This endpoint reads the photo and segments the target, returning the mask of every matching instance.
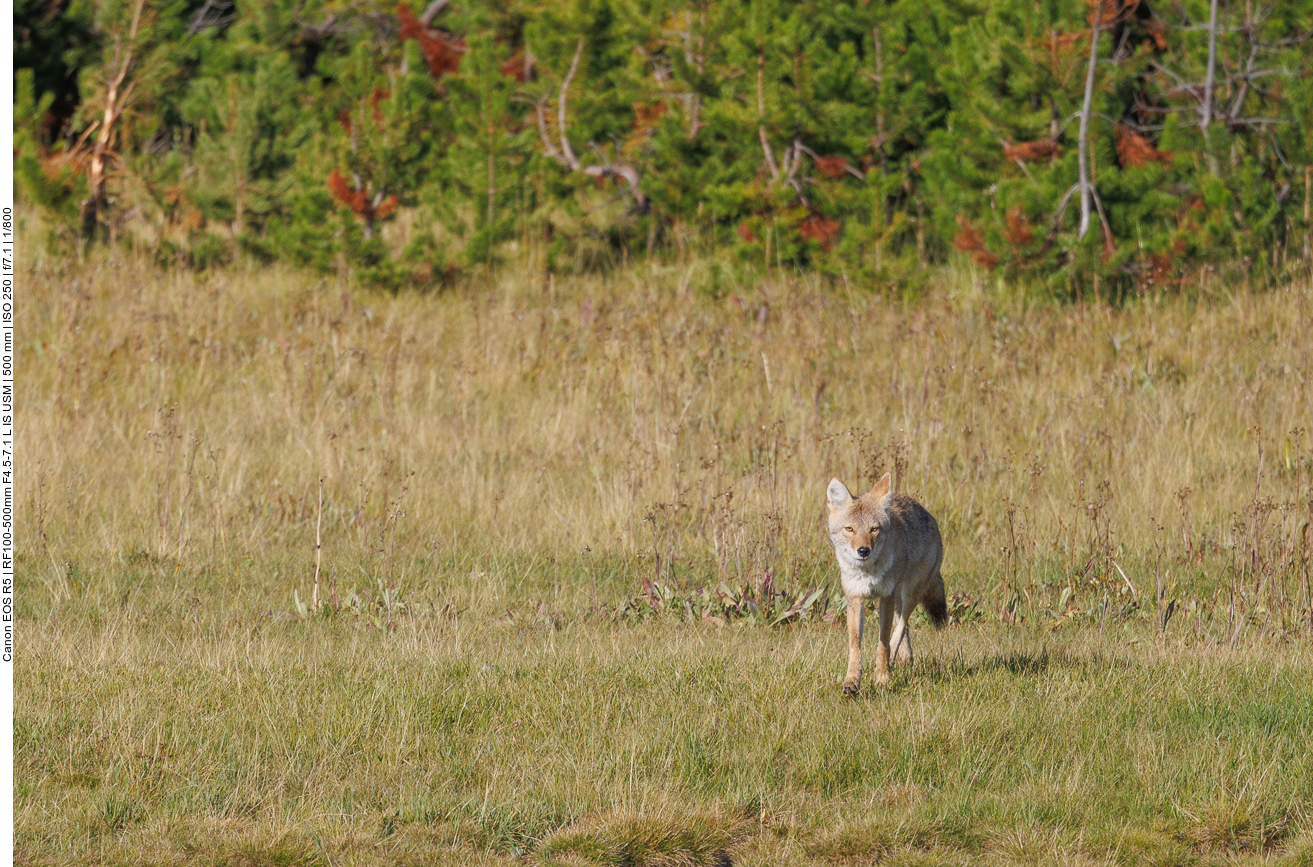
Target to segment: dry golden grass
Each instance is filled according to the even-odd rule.
[[[739,286],[723,299],[700,293],[701,264],[543,282],[517,272],[437,296],[374,296],[284,270],[164,274],[133,258],[111,254],[81,264],[29,259],[20,280],[17,427],[26,481],[19,494],[16,846],[27,863],[324,865],[405,863],[790,864],[1306,863],[1312,848],[1310,621],[1312,289],[1140,302],[1123,309],[1028,305],[960,276],[911,304],[806,277]],[[917,624],[917,665],[896,670],[891,690],[841,698],[843,637],[814,618],[779,630],[687,621],[681,606],[616,608],[649,578],[670,587],[775,585],[796,590],[833,583],[832,557],[819,534],[825,485],[836,474],[856,489],[889,470],[940,519],[958,624],[939,634]],[[1174,617],[1159,632],[1159,581]],[[318,533],[320,617],[311,611]]]
[[[86,266],[47,264],[24,275],[18,431],[32,479],[20,512],[33,574],[57,601],[69,594],[70,568],[163,557],[182,571],[256,563],[237,594],[252,605],[283,603],[295,586],[308,595],[322,477],[322,579],[372,588],[379,579],[413,590],[431,583],[496,607],[521,589],[573,598],[595,593],[598,574],[754,582],[770,566],[777,584],[818,581],[831,570],[817,536],[825,483],[836,474],[855,489],[893,468],[899,487],[923,499],[945,530],[949,589],[1007,597],[1017,588],[1093,580],[1150,599],[1159,563],[1167,591],[1188,597],[1241,589],[1289,623],[1308,613],[1308,520],[1310,516],[1313,294],[1307,284],[1268,294],[1138,303],[1127,309],[1026,307],[965,287],[906,304],[809,280],[755,285],[717,302],[687,289],[697,281],[677,268],[555,284],[551,295],[520,275],[438,297],[361,295],[289,271],[160,274],[137,260],[110,257]],[[553,573],[552,558],[597,564],[585,582]]]

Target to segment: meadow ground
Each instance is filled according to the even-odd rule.
[[[1313,863],[1313,603],[1311,597],[1313,290],[1308,283],[1258,294],[1206,287],[1190,298],[1151,298],[1122,307],[1029,305],[964,274],[910,303],[807,277],[775,277],[706,294],[699,263],[548,281],[515,271],[439,295],[374,296],[291,271],[168,272],[116,253],[79,264],[33,256],[20,274],[17,423],[21,460],[15,720],[16,849],[27,864],[314,864]],[[940,519],[953,623],[941,633],[914,622],[917,663],[853,700],[839,693],[845,654],[832,557],[820,534],[825,485],[833,475],[859,490],[887,470]]]

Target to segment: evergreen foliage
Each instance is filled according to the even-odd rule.
[[[245,253],[355,274],[363,281],[396,289],[433,283],[534,245],[549,268],[582,267],[636,254],[683,256],[695,244],[756,268],[812,267],[866,284],[915,286],[929,264],[967,255],[982,267],[1065,298],[1103,286],[1114,294],[1170,284],[1222,263],[1268,279],[1309,261],[1313,146],[1313,7],[1296,0],[1040,0],[843,0],[827,3],[780,0],[571,0],[567,2],[462,0],[386,7],[350,0],[78,0],[60,4],[27,3],[17,37],[16,172],[22,192],[71,238],[132,237],[162,255],[202,266]]]

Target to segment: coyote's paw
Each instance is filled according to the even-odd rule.
[[[842,686],[842,690],[845,695],[854,695],[858,693],[860,680],[857,678],[851,678],[849,679],[845,679]]]
[[[889,683],[890,678],[888,670],[878,670],[874,675],[875,684],[880,687],[887,687]]]

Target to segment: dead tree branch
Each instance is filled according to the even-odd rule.
[[[595,143],[589,141],[589,146],[599,157],[601,164],[586,167],[582,166],[570,143],[567,128],[567,113],[569,89],[577,72],[584,48],[584,40],[580,38],[567,73],[563,80],[558,94],[557,117],[557,132],[560,144],[553,142],[546,115],[548,97],[544,96],[535,102],[535,111],[538,129],[545,153],[571,171],[580,171],[591,178],[622,180],[626,183],[625,194],[634,200],[636,213],[645,214],[650,210],[650,200],[642,191],[640,185],[641,175],[635,167],[609,159]]]
[[[430,27],[433,20],[448,4],[450,0],[433,0],[421,15],[419,19],[420,24],[425,27]]]
[[[1093,18],[1087,71],[1082,108],[1080,115],[1078,151],[1078,163],[1081,213],[1078,234],[1078,238],[1083,238],[1088,229],[1090,217],[1090,192],[1092,188],[1089,177],[1088,140],[1089,124],[1092,108],[1099,35],[1102,15],[1102,6],[1095,6]]]
[[[573,170],[578,170],[580,165],[568,139],[566,127],[567,105],[568,91],[573,78],[577,71],[584,47],[584,39],[580,37],[569,70],[562,83],[558,99],[558,126],[562,157],[567,165]]]
[[[137,0],[126,42],[118,34],[115,39],[115,59],[117,63],[117,72],[106,84],[105,102],[96,139],[88,166],[89,197],[81,203],[80,216],[82,237],[85,242],[93,239],[105,203],[106,163],[110,156],[117,123],[130,103],[135,81],[123,87],[135,58],[136,40],[145,0]]]

